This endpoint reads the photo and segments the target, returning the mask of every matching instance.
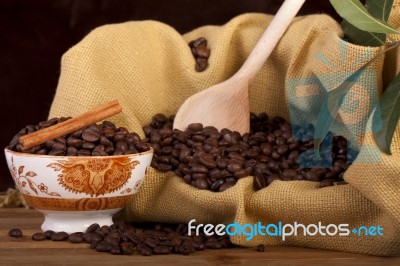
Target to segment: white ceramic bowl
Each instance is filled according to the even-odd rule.
[[[44,213],[45,219],[41,227],[43,231],[52,230],[57,232],[64,231],[69,233],[86,231],[87,227],[95,222],[101,225],[112,225],[112,215],[121,210],[139,189],[143,181],[153,155],[153,150],[137,154],[116,156],[86,157],[38,155],[15,152],[5,148],[5,155],[9,169],[17,187],[29,205]]]

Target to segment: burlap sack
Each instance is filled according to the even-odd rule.
[[[273,223],[331,224],[349,223],[350,229],[362,226],[381,226],[384,230],[384,236],[358,236],[352,233],[348,236],[292,236],[283,241],[278,237],[257,236],[247,242],[245,236],[234,236],[231,241],[242,246],[253,246],[262,243],[268,245],[286,245],[335,250],[385,256],[400,255],[400,178],[400,130],[396,132],[392,156],[385,155],[376,150],[369,134],[364,134],[370,112],[366,103],[369,98],[373,100],[382,89],[383,56],[360,79],[353,94],[357,101],[345,99],[345,107],[339,116],[349,125],[343,132],[350,138],[361,141],[366,135],[370,145],[361,151],[360,160],[355,162],[345,174],[345,179],[349,184],[318,189],[318,183],[303,181],[275,181],[268,187],[257,192],[252,191],[252,177],[243,178],[232,188],[221,193],[199,190],[186,184],[173,173],[160,173],[151,168],[140,191],[120,215],[131,221],[187,222],[194,218],[199,223]],[[235,18],[224,26],[204,26],[182,36],[169,26],[155,21],[131,22],[100,27],[63,55],[60,79],[54,101],[51,108],[50,116],[74,116],[113,99],[118,99],[125,110],[111,120],[143,135],[142,126],[149,123],[155,113],[174,114],[186,98],[193,94],[230,77],[242,64],[272,18],[262,14],[245,14]],[[360,67],[365,60],[378,53],[382,48],[367,48],[349,44],[341,40],[342,34],[340,27],[334,20],[324,14],[296,18],[251,86],[250,93],[251,111],[257,113],[266,112],[271,116],[279,115],[300,122],[307,116],[314,119],[325,92],[320,88],[330,88],[343,77]],[[194,70],[194,60],[187,43],[201,36],[207,38],[211,53],[208,70],[199,73]],[[372,156],[376,159],[374,164],[365,161]]]

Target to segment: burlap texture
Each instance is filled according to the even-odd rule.
[[[99,27],[63,55],[59,83],[49,116],[74,116],[113,99],[118,99],[123,107],[123,113],[115,116],[111,120],[143,135],[142,126],[149,123],[155,113],[174,114],[187,97],[228,78],[239,69],[272,17],[261,14],[245,14],[235,18],[224,26],[207,26],[196,29],[182,36],[169,26],[155,21],[130,22]],[[330,237],[292,236],[283,241],[278,237],[258,236],[247,242],[244,236],[232,238],[233,242],[245,246],[253,246],[262,243],[268,245],[287,245],[345,251],[367,254],[387,256],[400,254],[400,182],[398,176],[400,172],[400,132],[397,130],[393,156],[387,156],[377,152],[370,154],[368,149],[362,149],[361,157],[379,156],[378,164],[374,164],[356,161],[345,174],[345,178],[350,184],[319,189],[318,183],[303,181],[275,181],[268,187],[257,192],[252,191],[252,177],[243,178],[232,188],[221,193],[199,190],[186,184],[173,173],[160,173],[151,168],[140,191],[120,215],[129,220],[141,221],[186,222],[194,218],[200,223],[271,223],[277,223],[332,224],[349,223],[350,229],[362,226],[378,225],[384,228],[384,236],[334,236]],[[301,120],[305,117],[315,118],[324,93],[312,94],[304,85],[318,77],[323,77],[319,81],[328,87],[338,80],[332,77],[349,74],[365,62],[361,58],[366,52],[369,59],[382,48],[367,48],[348,44],[341,40],[342,34],[340,27],[334,20],[324,14],[296,18],[252,84],[250,90],[251,111],[257,113],[266,112],[271,116],[279,115],[289,119]],[[345,101],[348,110],[341,110],[342,119],[355,119],[343,133],[350,138],[362,140],[367,121],[365,93],[372,97],[382,91],[383,56],[359,80],[355,94],[360,96],[357,103]],[[205,72],[197,73],[194,69],[194,60],[187,43],[201,36],[206,38],[211,51],[209,66]],[[302,89],[294,92],[299,85]]]

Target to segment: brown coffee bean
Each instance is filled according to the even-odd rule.
[[[248,176],[252,174],[252,169],[251,167],[247,167],[249,168],[239,170],[234,173],[234,177],[238,179]]]
[[[167,246],[157,246],[153,248],[153,253],[156,255],[162,255],[171,254],[171,248]]]
[[[265,250],[265,246],[263,244],[259,244],[258,246],[257,244],[257,251],[260,252],[264,252]]]
[[[297,175],[297,171],[293,169],[286,169],[288,170],[284,170],[281,175],[282,175],[282,180],[288,180],[288,181],[290,180]]]
[[[83,238],[83,234],[81,233],[72,233],[74,234],[70,234],[68,238],[68,240],[72,243],[81,243],[85,240]]]
[[[57,156],[63,156],[65,155],[65,151],[63,150],[55,150],[53,149],[49,151],[48,154],[48,155]]]
[[[46,236],[45,233],[39,232],[35,233],[32,236],[32,240],[37,241],[39,241],[46,240]]]
[[[100,227],[98,223],[93,223],[95,224],[91,224],[86,230],[86,233],[92,233],[99,229]]]
[[[258,174],[254,176],[253,181],[253,188],[256,192],[257,191],[267,186],[266,180],[264,176],[265,175],[259,174]]]
[[[154,248],[158,246],[159,241],[158,241],[155,239],[151,238],[147,238],[147,239],[143,241],[143,243],[152,248]]]
[[[222,184],[219,188],[219,192],[222,192],[234,186],[234,184],[230,182],[226,182]]]
[[[242,165],[239,163],[232,162],[228,164],[227,169],[230,173],[234,173],[242,169]]]
[[[195,70],[198,72],[201,72],[205,70],[208,66],[208,61],[207,59],[202,57],[197,57],[199,58],[196,58]]]
[[[208,187],[208,183],[206,179],[207,178],[202,177],[201,178],[197,178],[195,181],[195,186],[200,189],[207,189]]]
[[[86,128],[82,133],[82,139],[89,142],[94,142],[98,141],[101,135],[100,134],[100,133],[94,130],[92,129],[94,128]]]
[[[145,256],[149,256],[153,254],[152,249],[146,245],[142,244],[139,244],[137,247],[137,249],[141,255]]]
[[[334,185],[334,181],[330,179],[325,179],[321,181],[319,185],[320,189],[321,188],[332,186]]]
[[[51,230],[48,230],[44,232],[46,239],[50,240],[52,236],[55,232]]]
[[[206,248],[213,249],[221,249],[222,247],[222,246],[219,242],[215,240],[209,240],[211,239],[207,240],[205,244]]]
[[[8,235],[11,237],[22,237],[23,235],[22,231],[20,229],[16,228],[9,230]]]
[[[64,241],[68,239],[69,238],[69,234],[65,232],[61,231],[62,232],[57,232],[53,234],[52,233],[51,240],[54,241]]]
[[[133,243],[131,242],[124,242],[120,244],[121,250],[119,251],[122,251],[122,254],[127,255],[132,255],[134,253],[135,249],[135,247]]]
[[[193,124],[189,124],[187,128],[189,130],[194,132],[198,132],[202,130],[203,129],[203,125],[200,123],[191,123]]]
[[[95,246],[96,251],[101,252],[110,252],[114,246],[109,243],[106,241],[99,241],[101,242],[97,243],[96,248]]]
[[[78,152],[78,156],[90,156],[92,152],[88,150],[84,149],[80,149]]]

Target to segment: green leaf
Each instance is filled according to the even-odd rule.
[[[391,154],[390,148],[395,130],[400,117],[400,74],[398,74],[390,84],[386,90],[381,97],[380,102],[380,117],[378,112],[375,112],[373,118],[374,124],[379,123],[383,124],[381,130],[374,132],[374,137],[377,144],[380,149],[388,154]]]
[[[377,47],[384,45],[385,45],[386,38],[386,34],[378,33],[367,32],[359,29],[354,26],[347,21],[348,20],[343,20],[341,24],[342,29],[348,42],[358,45],[366,46]]]
[[[381,19],[376,18],[368,12],[366,8],[363,6],[359,0],[330,0],[337,13],[343,18],[356,27],[362,30],[370,32],[392,34],[399,34],[400,32]]]
[[[347,78],[336,88],[328,92],[328,94],[324,102],[318,115],[315,127],[314,138],[314,148],[317,152],[323,140],[329,131],[339,111],[341,105],[347,93],[353,85],[357,82],[358,78],[362,75],[365,69],[369,66],[381,56],[387,52],[400,46],[400,41],[399,41],[382,51],[369,61],[365,64],[358,70],[353,73]]]
[[[343,30],[348,41],[352,43],[357,45],[378,47],[384,45],[386,41],[386,34],[380,33],[376,33],[364,31],[359,29],[350,23],[345,19],[341,24]],[[388,20],[393,4],[393,0],[366,0],[366,8],[369,13],[376,18],[386,21]]]
[[[367,0],[365,5],[368,12],[373,16],[383,21],[388,21],[393,4],[394,0]]]

